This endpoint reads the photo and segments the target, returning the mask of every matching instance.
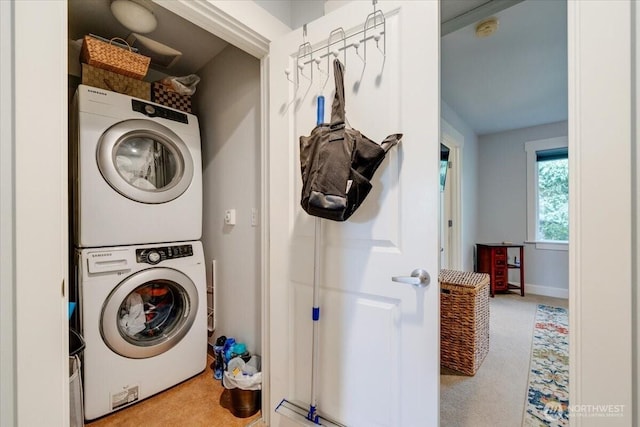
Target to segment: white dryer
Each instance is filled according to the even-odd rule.
[[[205,264],[201,242],[181,242],[168,244],[142,245],[76,250],[75,260],[78,277],[80,300],[80,326],[86,344],[83,354],[85,419],[91,420],[130,405],[168,388],[203,371],[206,367],[207,349]]]
[[[74,242],[76,247],[98,247],[161,242],[199,240],[202,232],[202,182],[201,145],[198,120],[196,116],[124,95],[80,84],[75,101],[72,150],[72,181],[74,205]]]

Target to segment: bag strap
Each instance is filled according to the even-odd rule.
[[[331,118],[331,124],[345,121],[345,95],[343,78],[344,70],[343,64],[336,58],[334,61],[334,75],[336,92],[333,100]]]

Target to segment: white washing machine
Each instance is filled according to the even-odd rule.
[[[198,119],[193,115],[128,96],[80,84],[77,92],[73,122],[74,140],[72,144],[72,181],[74,205],[74,242],[76,247],[99,247],[160,242],[199,240],[202,232],[202,180],[201,147]]]
[[[83,374],[85,419],[91,420],[135,403],[202,372],[206,367],[207,349],[206,306],[206,289],[204,256],[201,243],[196,241],[165,244],[143,245],[75,250],[80,298],[80,327],[86,344],[83,354]]]

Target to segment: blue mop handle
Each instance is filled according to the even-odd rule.
[[[320,301],[321,263],[322,237],[322,221],[320,217],[315,217],[314,261],[313,276],[313,306],[312,317],[313,321],[312,336],[312,359],[311,388],[310,405],[307,419],[319,425],[317,411],[317,394],[319,375],[319,365],[320,343],[319,337]]]
[[[317,99],[317,125],[321,125],[324,121],[324,110],[325,100],[324,96],[318,94]]]

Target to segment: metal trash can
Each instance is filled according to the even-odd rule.
[[[80,354],[85,349],[85,342],[81,335],[69,327],[69,385],[70,407],[70,427],[84,426],[83,395],[82,387]]]
[[[254,355],[247,364],[240,357],[236,357],[229,362],[227,369],[223,375],[223,386],[230,391],[231,399],[231,411],[235,417],[244,418],[252,416],[261,409],[261,393],[262,377],[260,356]]]
[[[260,410],[260,390],[244,390],[239,388],[229,389],[231,396],[231,411],[235,417],[242,418],[250,417]]]

